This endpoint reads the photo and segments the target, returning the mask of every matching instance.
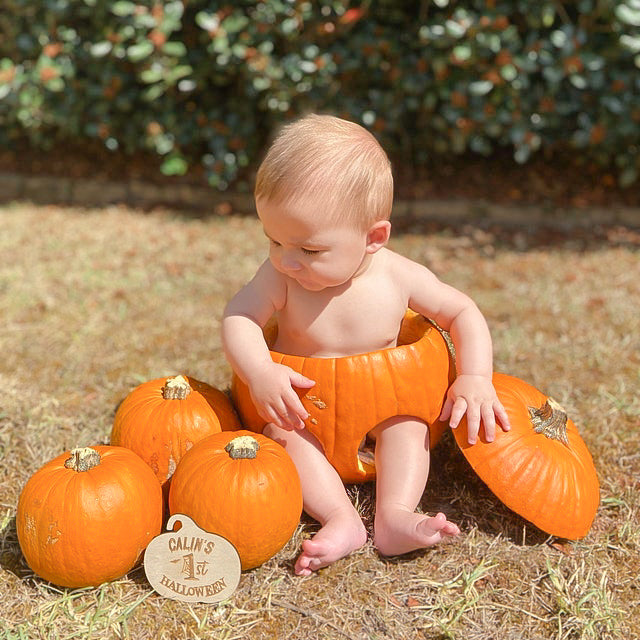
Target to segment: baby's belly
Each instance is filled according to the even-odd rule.
[[[351,336],[340,339],[327,340],[297,339],[293,336],[278,336],[272,350],[282,353],[306,357],[329,358],[341,357],[371,352],[396,346],[397,340],[397,333],[391,337],[387,337],[374,340],[362,338]]]

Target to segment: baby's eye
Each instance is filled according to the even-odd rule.
[[[280,246],[280,243],[270,238],[269,239],[270,243],[274,246]]]
[[[301,248],[302,252],[307,255],[315,255],[319,253],[319,251],[317,250],[312,250],[304,248]]]

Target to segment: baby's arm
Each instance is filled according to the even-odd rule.
[[[457,377],[449,389],[443,407],[440,420],[449,420],[450,427],[456,428],[466,412],[469,443],[475,443],[481,422],[488,442],[495,439],[496,418],[503,430],[509,430],[509,420],[505,410],[498,398],[492,383],[493,357],[491,336],[485,319],[475,303],[466,295],[441,281],[425,267],[407,260],[402,266],[404,273],[403,281],[409,288],[409,307],[431,319],[450,332],[456,351],[456,361]]]
[[[288,367],[273,362],[263,336],[262,328],[277,309],[282,307],[286,298],[286,286],[269,262],[265,262],[259,269],[253,279],[232,298],[225,309],[222,322],[222,342],[226,357],[234,371],[249,388],[250,394],[260,416],[267,421],[285,429],[303,428],[308,414],[293,387],[310,388],[315,383]]]

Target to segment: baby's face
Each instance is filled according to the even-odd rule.
[[[270,260],[277,270],[295,280],[305,289],[315,291],[344,284],[361,271],[367,258],[367,232],[345,222],[329,222],[322,201],[306,200],[302,204],[288,205],[259,199],[256,204],[259,217],[263,225],[264,231],[270,242]]]

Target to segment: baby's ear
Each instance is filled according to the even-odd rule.
[[[386,245],[390,236],[391,225],[389,221],[385,220],[381,220],[373,224],[369,229],[367,233],[367,253],[373,254]]]

